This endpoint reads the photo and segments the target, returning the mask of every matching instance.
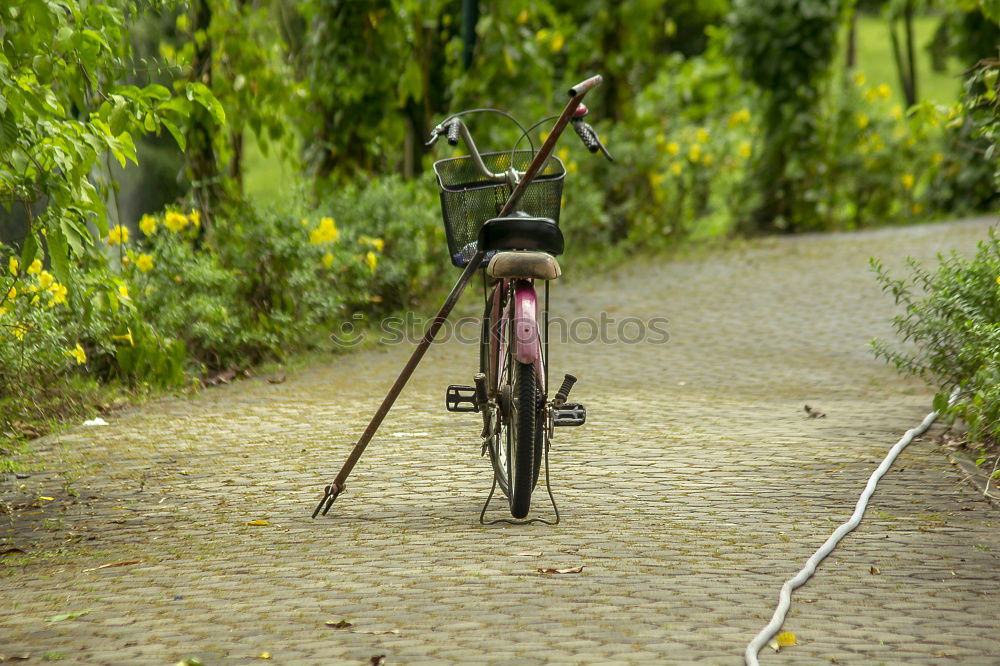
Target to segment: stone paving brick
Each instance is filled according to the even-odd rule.
[[[388,664],[529,664],[740,663],[745,645],[771,616],[780,586],[851,512],[866,480],[889,446],[928,412],[931,391],[872,359],[865,345],[872,336],[891,337],[891,307],[866,266],[871,254],[898,268],[908,253],[925,262],[952,246],[968,251],[985,235],[989,220],[858,233],[774,239],[672,262],[645,258],[605,276],[581,276],[565,256],[565,277],[553,287],[554,313],[562,317],[666,317],[670,335],[668,344],[553,343],[553,377],[567,371],[581,377],[573,396],[589,406],[588,425],[556,436],[551,457],[553,485],[564,521],[558,526],[479,526],[476,519],[490,484],[489,462],[480,459],[475,419],[442,413],[440,395],[448,383],[468,383],[475,368],[475,348],[453,340],[432,347],[328,517],[313,521],[307,516],[411,350],[403,345],[340,355],[273,384],[255,379],[114,414],[109,427],[76,429],[36,441],[26,462],[34,470],[30,478],[3,480],[3,501],[24,507],[0,527],[0,544],[24,549],[27,556],[0,558],[0,653],[63,654],[63,664],[170,664],[190,655],[210,664],[259,662],[257,654],[270,651],[275,664],[364,664],[384,653]],[[928,436],[910,446],[880,485],[864,522],[795,596],[785,629],[796,633],[800,645],[761,655],[762,664],[1000,663],[1000,544],[995,511],[965,485]],[[537,568],[579,566],[582,574],[544,576]],[[537,495],[534,512],[551,515],[544,493]],[[58,614],[86,611],[78,620],[45,621]],[[804,403],[826,412],[824,419],[807,419]],[[98,565],[139,559],[139,564],[89,571]],[[479,306],[469,297],[457,314],[475,314]],[[354,626],[335,630],[324,623],[345,619]],[[490,516],[505,514],[497,501]]]

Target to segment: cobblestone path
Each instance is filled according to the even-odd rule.
[[[557,432],[552,455],[553,486],[564,520],[558,527],[477,524],[490,479],[488,462],[478,456],[477,416],[444,413],[444,385],[470,381],[476,349],[455,339],[431,349],[328,517],[314,521],[308,515],[412,347],[402,344],[336,357],[273,384],[257,379],[116,414],[107,428],[80,428],[36,443],[31,477],[3,481],[3,499],[22,508],[1,524],[2,550],[23,549],[0,556],[0,655],[30,655],[29,663],[171,664],[192,656],[206,664],[257,663],[265,652],[278,664],[365,664],[382,654],[386,664],[740,664],[745,645],[771,616],[780,586],[850,512],[868,476],[892,444],[929,411],[931,391],[899,378],[865,348],[871,336],[890,337],[891,300],[881,294],[866,264],[871,254],[898,268],[907,253],[926,261],[945,248],[969,250],[987,233],[988,220],[954,224],[772,240],[687,260],[639,262],[606,277],[573,278],[572,256],[563,263],[568,277],[553,287],[554,310],[562,316],[668,318],[669,343],[564,344],[553,347],[553,376],[569,370],[581,377],[573,396],[589,406],[588,425]],[[796,633],[800,645],[761,655],[762,664],[1000,664],[1000,518],[949,464],[930,436],[911,445],[879,487],[865,520],[796,595],[785,629]],[[581,574],[543,575],[537,569],[582,566]],[[826,413],[826,418],[807,418],[805,403]],[[548,515],[540,493],[534,514]],[[462,306],[475,312],[475,289]]]

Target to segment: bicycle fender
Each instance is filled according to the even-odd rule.
[[[526,280],[518,280],[514,288],[514,309],[515,343],[514,356],[517,361],[524,364],[535,365],[540,361],[540,340],[537,321],[537,299],[533,284]]]

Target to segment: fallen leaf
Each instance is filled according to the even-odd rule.
[[[129,560],[125,561],[105,564],[100,566],[83,570],[83,572],[90,572],[108,568],[132,565],[137,564],[143,562],[143,560]]]
[[[871,565],[869,570],[871,575],[877,575],[881,573],[879,568],[873,565]]]
[[[560,569],[548,568],[541,568],[537,569],[537,573],[546,574],[574,574],[581,573],[584,567],[582,565],[576,567]]]
[[[810,418],[822,418],[826,417],[826,414],[816,409],[811,408],[807,403],[804,407],[805,411]]]
[[[55,622],[72,619],[76,619],[91,612],[91,609],[65,614],[56,615],[51,617],[46,620],[48,622]]]
[[[27,653],[19,655],[0,655],[0,662],[5,662],[20,661],[29,660],[31,655]]]
[[[266,526],[270,524],[268,520],[253,520],[245,523],[250,526]]]
[[[515,557],[538,557],[544,554],[541,552],[525,552],[523,553],[518,553],[513,556]]]
[[[40,496],[39,499],[42,500],[48,501],[52,501],[56,498],[52,497],[46,496]]]
[[[325,625],[333,628],[342,629],[351,627],[353,624],[346,620],[342,620],[336,621],[330,620],[325,622]]]
[[[186,658],[176,663],[174,666],[204,666],[200,660],[196,658]]]
[[[775,652],[780,652],[780,647],[777,642],[777,641],[772,639],[772,640],[768,642],[768,646],[772,648]]]
[[[797,645],[795,633],[789,632],[782,632],[777,635],[775,639],[779,647],[788,647]]]
[[[271,659],[272,657],[270,653],[268,652],[263,652],[258,655],[258,658],[263,659]]]
[[[375,655],[370,658],[370,662],[371,666],[381,666],[385,663],[385,659],[386,655]]]
[[[281,375],[272,376],[267,378],[267,381],[272,384],[278,384],[282,383],[286,381],[287,377],[283,372]]]

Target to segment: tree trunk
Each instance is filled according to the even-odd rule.
[[[244,129],[233,129],[230,135],[230,142],[232,153],[231,160],[229,166],[229,176],[234,182],[238,194],[241,199],[244,193],[243,170],[244,140]]]
[[[196,105],[191,114],[191,125],[188,133],[186,153],[192,180],[192,186],[197,206],[200,210],[205,227],[210,225],[212,212],[220,197],[219,178],[211,126],[212,120],[207,111]],[[192,81],[200,82],[211,88],[212,78],[212,41],[206,37],[200,45],[196,43],[192,61]],[[192,18],[191,33],[196,34],[200,31],[207,32],[211,23],[212,15],[208,0],[193,0],[192,5]]]
[[[907,0],[904,11],[904,22],[909,79],[910,85],[907,100],[907,106],[912,106],[916,103],[918,98],[917,81],[918,76],[916,65],[914,50],[914,42],[913,19],[914,11],[913,0]]]
[[[846,54],[846,69],[853,70],[856,65],[857,43],[857,6],[851,8],[849,17],[847,41]]]

